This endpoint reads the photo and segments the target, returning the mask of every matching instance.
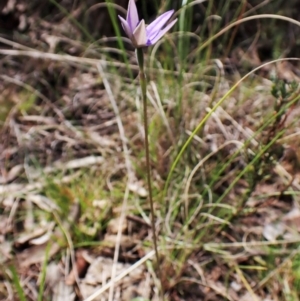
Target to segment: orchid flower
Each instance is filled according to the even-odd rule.
[[[128,8],[127,13],[126,20],[120,16],[118,16],[121,22],[123,28],[125,32],[131,41],[134,47],[137,48],[149,46],[154,45],[167,31],[176,23],[177,19],[176,19],[171,22],[166,26],[165,25],[171,17],[174,11],[175,10],[171,10],[166,12],[160,16],[150,24],[146,26],[144,20],[139,20],[137,9],[135,2],[135,0],[129,0]]]
[[[155,214],[154,203],[152,193],[152,187],[151,168],[150,157],[148,125],[147,108],[147,80],[144,68],[144,58],[143,47],[154,45],[172,26],[176,23],[177,19],[174,20],[167,25],[166,24],[170,19],[174,11],[173,10],[166,12],[160,16],[150,24],[146,26],[144,20],[139,20],[139,18],[136,5],[134,0],[129,0],[126,20],[120,16],[118,16],[121,22],[123,28],[135,48],[136,56],[139,68],[139,77],[143,104],[144,138],[146,165],[147,182],[151,216],[151,225],[153,237],[154,250],[156,255],[157,267],[160,279],[163,277],[160,269],[160,262],[157,241],[155,222]],[[164,300],[164,296],[163,287],[161,286],[160,290],[161,296],[161,300]]]

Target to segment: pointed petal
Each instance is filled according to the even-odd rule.
[[[135,0],[129,0],[129,2],[128,7],[126,20],[128,24],[131,31],[132,32],[134,31],[137,26],[139,22],[139,19],[137,9],[135,2]]]
[[[141,21],[133,33],[133,38],[134,36],[136,46],[145,46],[147,42],[147,38],[145,22],[146,21],[142,20]]]
[[[131,39],[132,37],[132,33],[128,24],[126,20],[120,16],[118,15],[119,18],[121,22],[123,28],[127,36]]]
[[[148,40],[147,47],[148,46],[155,44],[169,29],[177,22],[177,19],[174,20],[168,24],[165,28],[160,31],[156,36],[152,37],[152,39],[148,39],[150,40],[150,45]]]
[[[171,11],[166,12],[160,16],[150,24],[146,27],[148,39],[150,39],[156,35],[160,30],[167,22],[171,17],[174,12],[174,10],[169,10]]]

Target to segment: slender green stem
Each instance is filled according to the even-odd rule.
[[[157,244],[157,239],[155,225],[155,221],[154,204],[152,194],[152,184],[150,158],[149,144],[148,135],[148,128],[147,105],[147,83],[146,76],[144,70],[144,65],[143,48],[137,48],[136,51],[139,68],[139,76],[141,89],[142,93],[144,125],[144,140],[146,157],[146,161],[147,181],[149,197],[151,216],[151,226],[153,234],[153,241],[157,264],[157,268],[160,280],[161,280],[161,271],[159,261],[159,256]],[[161,286],[161,290],[163,289]]]

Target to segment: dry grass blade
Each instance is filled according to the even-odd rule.
[[[119,254],[120,244],[122,233],[122,228],[125,218],[127,209],[127,205],[129,190],[129,184],[133,182],[135,177],[130,159],[129,150],[127,144],[127,139],[125,135],[125,131],[120,117],[120,113],[109,83],[102,68],[101,63],[97,65],[99,73],[103,80],[105,88],[108,94],[110,101],[115,113],[117,121],[120,137],[122,141],[124,156],[126,164],[127,174],[128,178],[123,200],[120,219],[118,227],[117,240],[115,247],[114,260],[114,264],[112,268],[111,277],[111,282],[112,284],[110,288],[109,297],[109,301],[113,301],[114,288],[116,269],[116,264],[118,260]]]
[[[134,264],[128,269],[122,273],[116,276],[113,282],[110,282],[105,285],[100,289],[95,292],[95,293],[84,300],[85,301],[92,301],[97,297],[99,296],[120,280],[133,271],[138,267],[146,262],[146,261],[151,259],[155,254],[155,252],[153,251],[151,251]]]

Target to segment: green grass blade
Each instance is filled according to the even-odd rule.
[[[121,49],[124,62],[125,62],[128,73],[131,79],[133,79],[133,76],[132,71],[129,66],[129,62],[126,53],[126,49],[125,49],[123,41],[121,37],[121,33],[119,28],[119,24],[117,22],[118,18],[117,20],[116,12],[114,8],[111,4],[111,0],[105,0],[110,18],[112,22],[113,27],[117,38],[117,42],[120,49]]]
[[[47,246],[45,253],[45,260],[44,260],[41,272],[42,273],[41,276],[40,286],[39,288],[38,301],[42,301],[43,300],[43,296],[45,285],[46,274],[48,261],[49,257],[50,245],[51,247],[50,242]]]
[[[210,111],[201,121],[189,137],[179,152],[179,153],[176,157],[172,165],[165,184],[163,192],[163,199],[161,200],[164,200],[166,195],[169,184],[170,184],[171,178],[176,167],[188,146],[189,146],[195,136],[204,125],[209,118],[224,101],[227,97],[231,95],[236,88],[248,77],[252,74],[264,67],[271,64],[282,61],[300,61],[300,59],[298,58],[287,58],[285,59],[279,59],[271,61],[261,65],[245,75],[240,80],[236,82],[230,90],[216,103]]]
[[[75,26],[77,26],[86,37],[87,38],[91,41],[89,42],[95,42],[95,41],[92,35],[87,31],[85,27],[80,24],[69,12],[69,11],[62,6],[55,0],[48,0],[53,4],[63,13],[72,21]]]
[[[20,301],[27,301],[24,290],[23,289],[20,282],[19,277],[17,273],[16,268],[14,266],[10,266],[10,268],[9,268],[12,274],[12,279],[18,294]]]

